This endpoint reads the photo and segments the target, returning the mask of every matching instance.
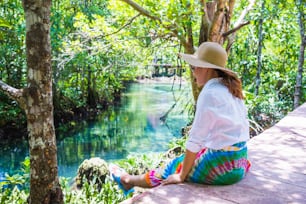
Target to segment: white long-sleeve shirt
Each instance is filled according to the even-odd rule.
[[[190,151],[195,153],[206,147],[213,149],[221,149],[239,142],[241,142],[249,140],[249,125],[247,117],[247,110],[244,104],[243,100],[233,96],[229,91],[227,87],[220,82],[221,78],[213,78],[206,83],[201,92],[198,98],[197,103],[195,117],[191,129],[189,133],[189,137],[186,144],[186,148]]]

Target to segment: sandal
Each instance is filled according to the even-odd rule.
[[[129,194],[134,192],[134,188],[132,188],[128,190],[125,189],[121,182],[121,176],[126,175],[124,174],[128,174],[125,171],[118,166],[114,164],[110,163],[112,164],[109,164],[109,171],[112,179],[117,183],[119,187],[123,192],[125,196],[128,196]]]

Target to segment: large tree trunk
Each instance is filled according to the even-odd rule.
[[[208,41],[215,42],[217,42],[222,45],[223,44],[225,40],[222,34],[228,31],[229,29],[231,13],[229,5],[229,1],[225,0],[216,0],[214,5],[210,7],[208,7],[211,11],[206,12],[209,13],[213,13],[213,18],[208,31]]]
[[[297,108],[299,105],[301,96],[302,82],[303,69],[304,61],[304,55],[306,43],[305,27],[303,20],[304,15],[305,15],[303,11],[303,4],[301,0],[298,0],[297,3],[298,3],[297,8],[298,6],[298,21],[300,29],[301,42],[300,47],[299,58],[298,69],[296,79],[296,83],[294,97],[294,108]]]
[[[61,188],[59,184],[57,162],[57,150],[53,119],[52,84],[51,55],[50,30],[50,14],[51,0],[23,0],[26,22],[26,46],[27,50],[28,82],[28,87],[24,92],[24,97],[26,98],[25,111],[27,118],[29,137],[30,161],[30,192],[29,203],[37,204],[46,203],[63,203],[63,196]]]
[[[31,204],[58,204],[63,203],[63,194],[59,184],[57,162],[57,152],[56,141],[53,118],[52,85],[51,54],[50,31],[50,14],[51,0],[23,0],[26,22],[26,49],[28,73],[27,80],[27,88],[21,89],[17,89],[8,85],[0,80],[0,89],[7,95],[18,102],[20,107],[25,111],[27,118],[27,122],[29,138],[30,164],[30,195],[27,201]]]

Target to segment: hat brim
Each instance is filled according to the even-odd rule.
[[[238,74],[237,73],[228,68],[218,66],[202,60],[199,60],[196,56],[191,54],[179,53],[179,56],[189,64],[196,67],[205,68],[209,68],[218,69],[223,71],[230,72],[236,74]]]

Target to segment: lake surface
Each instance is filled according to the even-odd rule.
[[[108,111],[100,115],[94,121],[85,121],[77,125],[80,131],[69,135],[59,135],[62,140],[57,141],[58,155],[59,175],[70,178],[74,177],[80,164],[86,159],[94,157],[99,157],[107,161],[112,161],[125,158],[132,153],[162,152],[167,150],[169,141],[173,139],[181,136],[181,128],[187,124],[188,120],[188,116],[186,112],[182,112],[182,106],[176,105],[168,115],[165,123],[159,118],[163,116],[170,110],[175,102],[175,98],[182,97],[182,93],[186,92],[186,87],[181,89],[179,84],[171,84],[153,83],[149,84],[145,83],[135,83],[130,85],[122,97],[121,104],[115,107],[111,107]],[[12,174],[17,172],[21,167],[20,163],[28,156],[28,148],[27,141],[20,141],[4,146],[0,146],[0,181],[6,173]]]

